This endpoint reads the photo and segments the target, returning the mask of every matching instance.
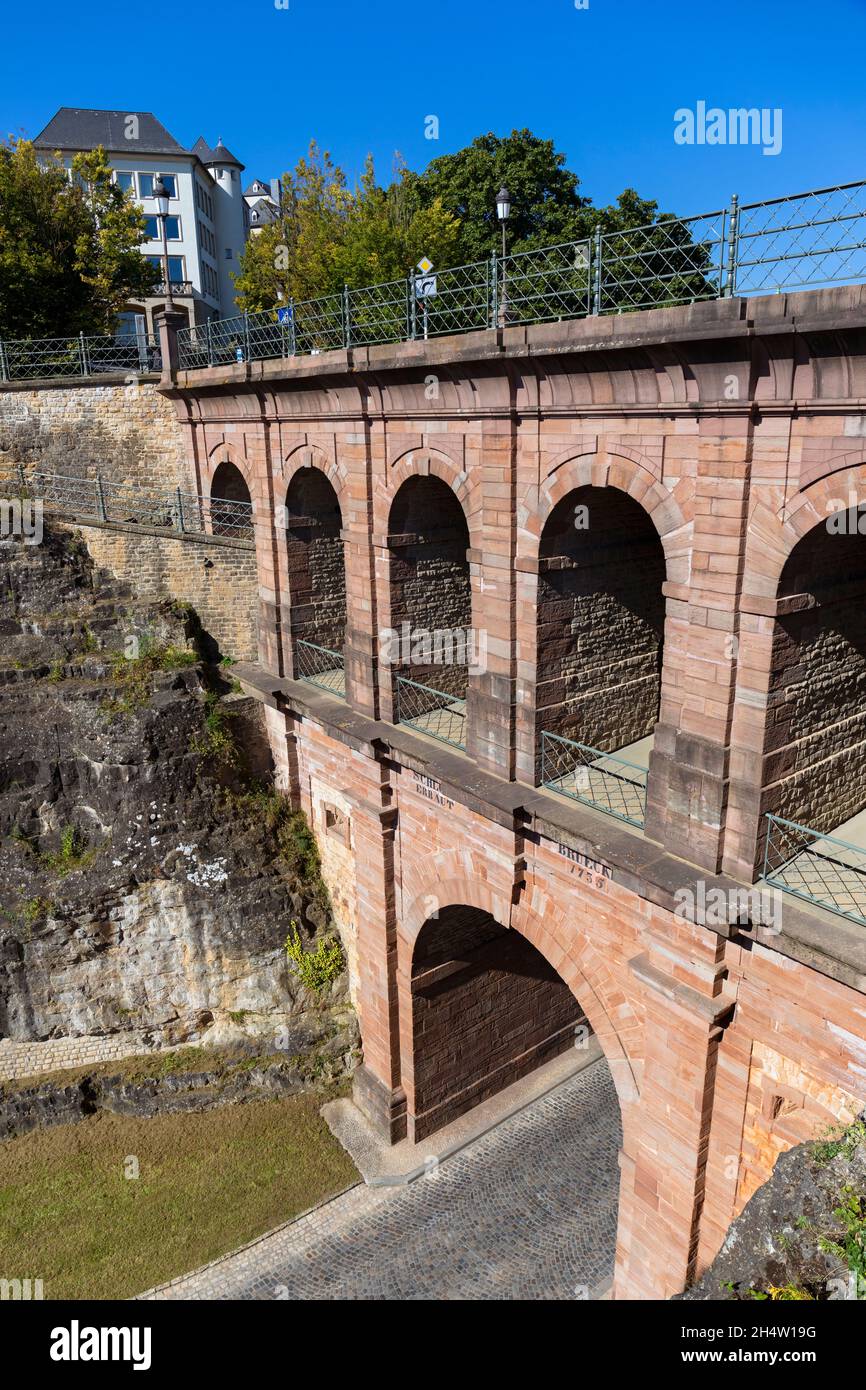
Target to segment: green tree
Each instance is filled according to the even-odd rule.
[[[6,338],[55,337],[111,331],[118,313],[131,298],[140,298],[151,289],[160,273],[142,257],[139,247],[145,238],[144,217],[131,199],[111,180],[111,168],[102,149],[74,156],[71,179],[58,158],[38,156],[31,142],[13,139],[0,144],[0,332]]]
[[[604,306],[609,308],[678,302],[713,292],[704,275],[710,261],[707,247],[693,241],[689,229],[669,214],[659,214],[657,201],[641,198],[635,190],[627,187],[614,204],[598,208],[579,193],[580,179],[566,168],[565,155],[556,151],[553,143],[522,129],[502,138],[493,134],[481,135],[461,151],[434,159],[423,174],[409,176],[409,196],[422,208],[435,199],[460,219],[459,256],[463,263],[478,261],[501,249],[501,228],[496,215],[496,194],[504,183],[513,198],[507,241],[510,254],[566,242],[590,241],[598,227],[608,238],[604,244]],[[576,286],[582,281],[579,271],[574,277]]]
[[[586,311],[589,283],[588,243],[599,228],[605,237],[602,284],[605,310],[677,302],[714,292],[704,275],[710,264],[709,248],[692,240],[689,228],[629,187],[609,206],[597,208],[579,193],[579,181],[552,143],[522,129],[507,136],[483,135],[459,152],[434,159],[423,174],[414,173],[398,161],[390,186],[380,187],[369,156],[357,188],[350,191],[344,173],[314,146],[283,181],[283,203],[279,220],[248,243],[236,283],[238,305],[245,310],[270,309],[293,298],[299,301],[404,278],[423,254],[440,270],[486,259],[501,246],[501,231],[496,215],[496,193],[504,182],[513,197],[507,244],[511,254],[566,242],[570,268],[557,270],[555,280],[543,283],[535,266],[520,283],[517,269],[509,270],[512,299],[519,298],[523,318]],[[359,329],[372,328],[377,311],[373,298],[369,308],[357,307]],[[399,317],[398,296],[389,312]],[[476,309],[471,287],[465,292]]]
[[[578,192],[579,179],[565,167],[565,155],[556,152],[554,144],[522,128],[503,138],[491,133],[479,136],[461,151],[433,159],[423,174],[410,176],[410,191],[420,207],[429,207],[437,198],[461,223],[459,252],[462,263],[482,260],[501,248],[501,230],[496,214],[496,194],[504,183],[512,196],[512,212],[508,227],[509,250],[520,251],[571,239],[575,234],[577,214],[589,204]]]
[[[404,277],[424,253],[440,266],[452,265],[459,248],[459,221],[434,198],[426,207],[407,195],[408,171],[398,164],[396,179],[387,190],[377,183],[372,157],[368,156],[358,188],[349,190],[345,174],[314,143],[292,172],[283,175],[279,218],[248,242],[241,259],[241,273],[236,277],[237,303],[242,310],[268,310],[291,299],[300,301],[341,292],[344,286],[358,288]]]
[[[312,141],[307,157],[300,159],[294,170],[285,173],[281,180],[281,204],[278,219],[249,240],[240,258],[240,273],[235,279],[236,301],[240,309],[247,311],[267,310],[290,299],[305,300],[335,292],[342,287],[338,255],[345,233],[345,223],[352,200],[343,171]]]

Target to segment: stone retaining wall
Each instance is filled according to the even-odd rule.
[[[194,469],[188,461],[181,430],[172,402],[158,392],[157,380],[131,377],[106,383],[104,377],[88,381],[58,382],[44,385],[5,383],[0,388],[0,472],[19,465],[68,476],[101,476],[111,481],[172,493],[177,486],[192,492],[197,490]]]
[[[11,1039],[0,1039],[0,1081],[8,1080],[86,1065],[113,1061],[152,1050],[147,1033],[125,1030],[123,1034],[98,1037],[88,1036],[58,1038],[45,1041],[18,1041]]]
[[[219,654],[238,660],[254,659],[257,648],[258,593],[254,544],[238,540],[209,537],[181,537],[146,527],[95,523],[83,525],[57,521],[59,528],[81,534],[96,565],[133,585],[136,595],[144,599],[172,598],[191,605],[200,618],[203,627],[219,646]]]

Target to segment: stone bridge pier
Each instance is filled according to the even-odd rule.
[[[259,604],[258,661],[236,669],[263,704],[282,787],[312,822],[346,951],[365,1049],[355,1100],[390,1139],[423,1138],[529,1071],[595,1034],[615,1083],[623,1118],[615,1298],[669,1298],[707,1268],[730,1223],[785,1149],[859,1112],[866,1100],[866,919],[814,894],[800,849],[786,856],[771,887],[761,881],[776,823],[805,827],[815,843],[866,807],[866,563],[862,536],[826,524],[866,493],[866,290],[859,288],[718,303],[194,371],[166,370],[161,389],[174,403],[199,488],[243,486],[254,502]]]

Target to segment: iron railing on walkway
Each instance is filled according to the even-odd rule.
[[[38,470],[28,473],[20,466],[15,473],[0,482],[0,494],[5,486],[16,495],[40,501],[46,511],[59,513],[73,519],[136,524],[186,534],[202,534],[254,541],[254,513],[252,503],[219,498],[208,498],[178,489],[163,493],[111,481],[100,476],[86,477],[53,474]]]
[[[754,295],[866,280],[866,180],[743,205],[734,197],[727,207],[686,219],[664,216],[651,224],[616,232],[597,230],[592,237],[420,275],[415,270],[406,278],[285,305],[276,317],[273,311],[248,314],[179,330],[179,363],[185,369],[433,337],[475,330],[669,306],[737,295]]]
[[[444,692],[406,678],[397,676],[395,682],[396,723],[405,725],[456,748],[465,749],[466,698]]]
[[[866,849],[768,813],[763,875],[764,881],[786,892],[861,924],[866,923]]]
[[[303,639],[296,639],[295,648],[297,678],[317,686],[345,700],[346,694],[345,664],[343,652],[318,645]]]
[[[161,358],[158,338],[152,335],[103,336],[86,336],[82,334],[77,337],[18,340],[0,339],[0,381],[85,377],[109,373],[148,373],[161,371]]]
[[[630,761],[549,732],[541,733],[541,785],[548,789],[561,793],[638,827],[643,827],[646,808],[647,769]]]

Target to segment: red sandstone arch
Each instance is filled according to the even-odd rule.
[[[327,477],[337,496],[342,517],[345,513],[345,493],[348,476],[346,468],[339,461],[335,462],[320,446],[313,444],[300,444],[291,450],[284,458],[281,469],[286,495],[296,473],[305,467],[319,470]]]
[[[749,517],[743,588],[744,595],[775,598],[784,565],[798,542],[817,525],[825,522],[835,509],[833,504],[850,496],[866,501],[866,462],[859,462],[825,475],[798,493],[790,504],[782,502],[774,509],[764,501],[759,501]]]
[[[774,621],[772,616],[785,566],[798,543],[831,516],[841,500],[847,507],[849,495],[866,500],[866,461],[825,473],[786,504],[781,488],[772,489],[771,500],[759,499],[749,516],[743,577],[741,606],[748,619],[741,622],[736,677],[736,692],[730,738],[734,773],[728,802],[733,813],[726,828],[723,868],[734,875],[751,881],[760,870],[762,822],[759,806],[762,790],[761,757],[765,747],[768,700],[771,680]]]
[[[404,907],[398,931],[398,986],[402,999],[400,1010],[401,1053],[411,1063],[413,1045],[410,988],[413,953],[417,937],[431,914],[431,903],[440,910],[446,907],[471,906],[490,913],[499,923],[520,932],[563,978],[590,1022],[609,1064],[619,1098],[625,1133],[631,1108],[638,1102],[642,1024],[606,962],[585,935],[568,922],[565,912],[556,906],[541,884],[527,883],[520,902],[513,907],[510,891],[498,890],[485,878],[484,869],[471,852],[453,850],[435,855],[427,876]]]
[[[385,530],[391,507],[402,485],[412,477],[436,477],[446,484],[454,493],[463,510],[471,537],[480,513],[481,501],[470,474],[445,453],[426,447],[416,447],[407,449],[390,464],[388,471],[387,488],[380,490],[379,503],[385,510],[380,520],[385,524],[377,529]]]
[[[525,532],[534,540],[536,552],[544,526],[558,503],[570,493],[582,487],[615,488],[626,493],[646,511],[659,535],[665,552],[668,581],[685,583],[688,579],[691,526],[673,492],[637,459],[617,452],[615,446],[591,451],[558,460],[548,472],[538,488],[535,506],[529,496],[524,499],[526,511]]]
[[[207,458],[206,475],[209,493],[212,486],[213,477],[220,464],[227,463],[233,465],[242,475],[251,497],[253,496],[253,474],[249,462],[235,446],[226,441],[221,441],[209,450]]]

